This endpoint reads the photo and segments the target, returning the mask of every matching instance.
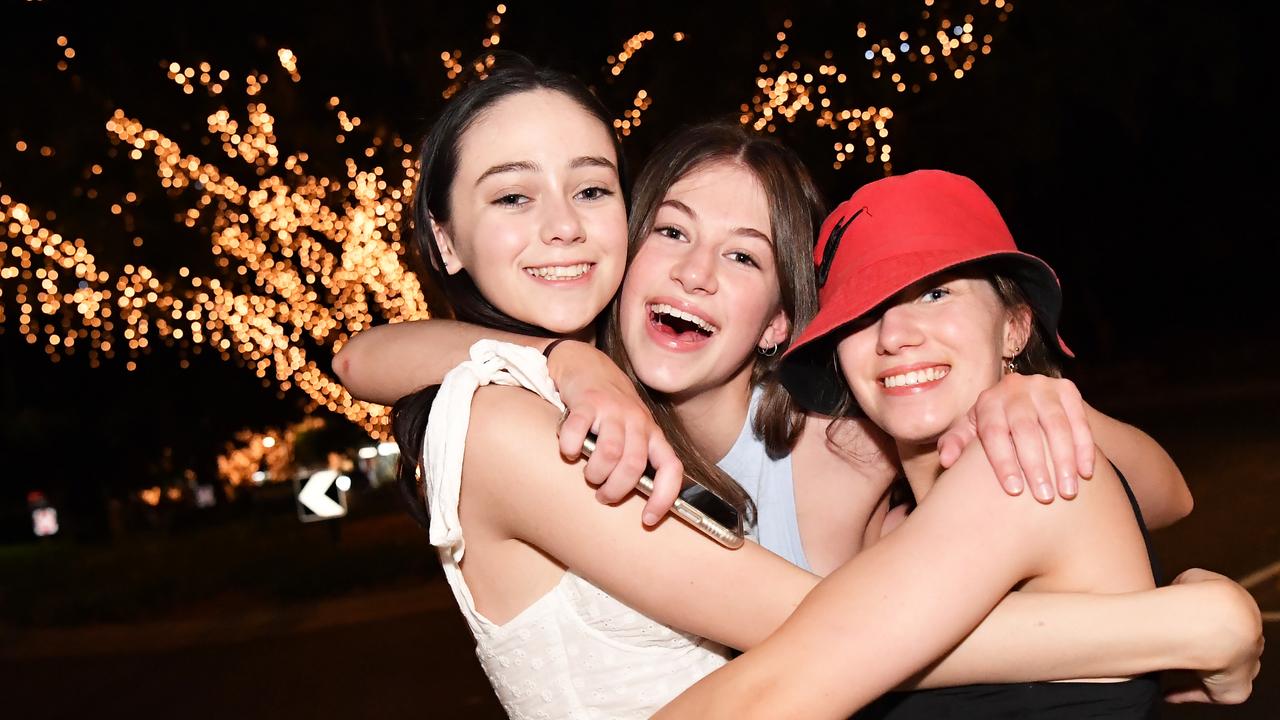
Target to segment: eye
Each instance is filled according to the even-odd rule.
[[[575,195],[577,198],[585,200],[596,200],[614,195],[614,192],[606,188],[597,186],[593,186],[584,189]]]
[[[659,226],[654,228],[653,232],[661,236],[678,241],[682,241],[686,239],[682,230],[673,226]]]
[[[725,255],[734,262],[750,266],[751,267],[759,268],[759,265],[755,259],[748,253],[741,251],[731,251]]]
[[[923,293],[920,299],[924,302],[929,303],[936,302],[950,295],[951,291],[945,287],[936,287],[938,288],[933,288]]]
[[[501,196],[494,200],[493,204],[506,207],[518,207],[527,204],[530,200],[528,197],[517,193],[509,193]]]

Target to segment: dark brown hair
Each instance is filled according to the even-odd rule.
[[[996,268],[984,274],[985,279],[990,282],[1005,310],[1011,313],[1025,312],[1030,314],[1029,332],[1024,345],[1016,357],[1012,358],[1018,373],[1028,375],[1041,375],[1053,377],[1062,377],[1062,371],[1056,344],[1052,347],[1045,341],[1045,332],[1040,321],[1020,284],[1007,275],[1003,274]]]
[[[804,413],[777,380],[776,373],[782,353],[817,310],[817,295],[812,262],[812,246],[824,212],[822,199],[803,163],[795,153],[770,137],[752,134],[737,124],[716,122],[683,128],[657,148],[641,171],[635,183],[629,223],[629,260],[651,234],[658,209],[672,186],[690,173],[719,161],[747,168],[759,181],[768,200],[781,307],[792,322],[788,339],[779,345],[776,356],[756,356],[751,381],[764,387],[752,430],[765,442],[769,455],[777,459],[790,453],[804,426]],[[606,351],[636,384],[659,426],[684,462],[691,476],[706,478],[705,484],[742,510],[750,506],[746,493],[694,447],[680,421],[666,399],[642,386],[622,344],[618,305],[615,301],[604,337]]]
[[[550,90],[564,95],[600,121],[614,142],[619,177],[624,193],[627,187],[623,157],[609,113],[591,91],[570,74],[536,66],[516,53],[496,52],[472,65],[493,70],[469,83],[444,106],[419,146],[418,164],[420,175],[413,195],[414,243],[420,276],[440,289],[448,306],[435,314],[478,325],[535,337],[553,337],[554,332],[516,320],[494,306],[480,292],[465,269],[451,275],[444,271],[444,263],[431,226],[431,219],[442,225],[451,217],[450,199],[464,133],[486,112],[503,99],[534,90]],[[418,477],[427,422],[439,385],[424,388],[395,402],[392,412],[392,430],[401,452],[398,483],[411,516],[425,528],[429,525],[428,511],[419,490]]]

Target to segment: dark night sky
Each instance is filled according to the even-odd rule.
[[[1023,248],[1047,258],[1063,278],[1067,299],[1064,333],[1080,355],[1081,373],[1125,366],[1174,378],[1206,371],[1262,374],[1265,353],[1280,348],[1280,334],[1268,306],[1276,235],[1263,220],[1272,183],[1264,180],[1276,159],[1272,117],[1261,110],[1272,70],[1253,27],[1262,21],[1240,4],[1137,2],[1022,2],[996,34],[993,50],[965,79],[928,86],[918,96],[901,96],[867,78],[853,26],[864,19],[874,28],[915,29],[918,3],[816,2],[780,11],[768,3],[540,3],[510,0],[501,45],[579,74],[619,111],[642,86],[656,99],[626,149],[634,165],[661,136],[683,122],[733,114],[750,93],[760,52],[772,49],[784,17],[795,21],[789,40],[801,60],[834,49],[859,105],[891,103],[897,115],[890,125],[895,173],[933,166],[971,175],[995,198]],[[154,4],[7,1],[2,9],[0,190],[58,214],[60,230],[86,239],[108,269],[136,259],[161,269],[208,263],[207,240],[173,225],[150,166],[106,160],[105,120],[117,105],[180,139],[196,138],[215,101],[175,92],[159,63],[209,61],[242,74],[253,67],[274,74],[264,98],[280,119],[282,145],[305,148],[321,161],[339,161],[325,99],[335,94],[369,125],[416,140],[446,85],[438,54],[449,48],[476,55],[490,3],[438,8],[430,2]],[[125,373],[122,359],[92,371],[80,354],[53,365],[9,328],[0,338],[1,504],[34,487],[71,487],[73,496],[100,497],[103,487],[137,485],[164,447],[171,447],[178,463],[211,472],[213,452],[236,430],[298,418],[301,395],[279,399],[244,370],[206,356],[180,371],[173,351],[162,349],[142,359],[140,372]],[[158,217],[144,250],[134,250],[118,219],[68,192],[85,165],[104,161],[118,186],[144,195],[140,210]],[[780,133],[809,160],[832,202],[876,176],[874,167],[857,162],[839,173],[830,170],[830,135],[813,130],[811,115]],[[648,28],[664,40],[638,53],[616,83],[604,82],[604,61],[632,34]],[[287,46],[300,56],[301,84],[284,83],[274,51]],[[57,35],[67,35],[78,54],[69,73],[55,71]],[[53,160],[13,150],[18,137],[59,148]],[[690,38],[678,46],[668,39],[677,29]]]

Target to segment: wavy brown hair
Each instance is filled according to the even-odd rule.
[[[812,262],[813,241],[824,214],[822,198],[799,156],[776,140],[751,133],[735,123],[717,122],[683,128],[656,149],[634,182],[629,220],[629,261],[651,234],[657,212],[671,187],[689,174],[714,163],[729,163],[748,169],[760,183],[768,201],[776,271],[780,293],[780,304],[790,321],[790,334],[773,356],[755,356],[751,381],[763,387],[763,396],[755,416],[753,431],[764,441],[770,457],[779,458],[790,453],[803,430],[805,415],[778,380],[776,371],[783,352],[817,311],[817,295]],[[642,387],[622,344],[618,302],[614,302],[604,336],[604,349],[640,389],[641,396],[690,473],[748,515],[755,513],[745,492],[710,460],[697,451],[666,397]]]

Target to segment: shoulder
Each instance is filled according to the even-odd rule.
[[[489,385],[478,389],[472,400],[466,443],[466,454],[469,463],[474,457],[503,460],[513,452],[557,449],[556,425],[560,414],[554,405],[533,392],[517,387]],[[502,457],[489,458],[495,454]],[[536,452],[540,456],[546,452]]]
[[[477,389],[472,400],[471,413],[473,427],[478,423],[486,425],[508,425],[531,422],[537,424],[550,420],[554,430],[554,424],[560,413],[552,403],[533,392],[522,387],[495,385],[487,385]]]
[[[969,444],[953,466],[941,474],[934,486],[920,504],[920,508],[941,506],[957,517],[966,517],[972,522],[994,522],[1008,528],[1034,530],[1035,536],[1049,539],[1051,544],[1057,538],[1111,521],[1112,516],[1102,508],[1128,508],[1128,501],[1121,483],[1101,449],[1096,449],[1099,468],[1091,482],[1082,483],[1077,497],[1070,500],[1057,497],[1049,504],[1040,503],[1028,490],[1017,496],[1010,496],[1003,489],[980,444],[976,442]],[[1049,458],[1050,474],[1057,474]]]
[[[557,432],[559,413],[555,406],[536,394],[522,388],[490,385],[478,389],[473,398],[465,445],[463,468],[466,484],[473,493],[488,488],[499,490],[504,498],[511,498],[513,492],[536,491],[542,480],[571,466],[559,454]]]

